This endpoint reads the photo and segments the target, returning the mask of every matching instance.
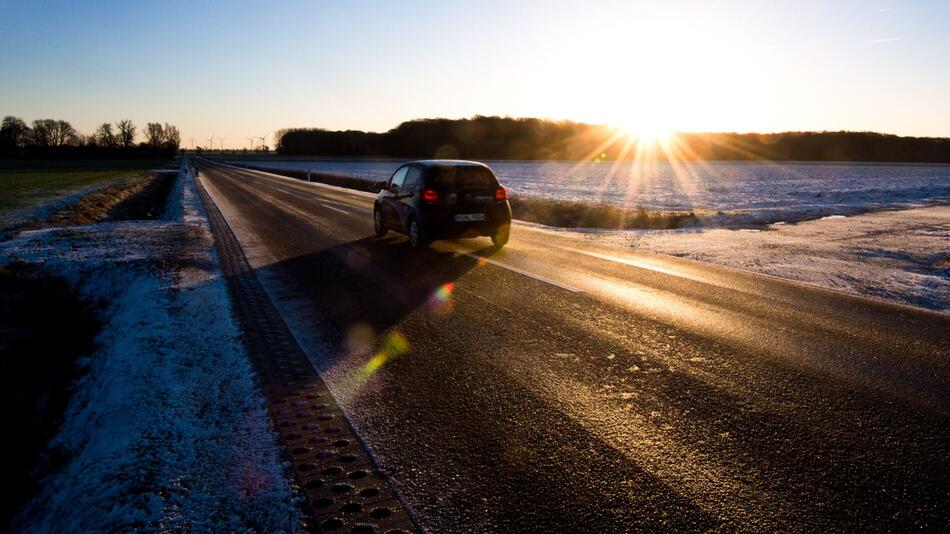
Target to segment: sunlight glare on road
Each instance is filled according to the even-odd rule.
[[[717,317],[694,302],[684,301],[676,298],[673,294],[643,286],[604,279],[591,277],[586,280],[587,289],[596,292],[610,300],[624,306],[633,306],[651,312],[654,316],[677,322],[686,322],[707,327],[721,324]]]

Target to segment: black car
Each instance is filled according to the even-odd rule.
[[[388,181],[376,183],[378,193],[374,207],[374,223],[377,236],[381,236],[392,230],[406,234],[412,247],[421,247],[433,240],[463,237],[489,236],[496,247],[503,247],[508,242],[511,219],[511,213],[507,190],[500,185],[490,168],[478,162],[451,160],[426,160],[407,163],[398,168]]]

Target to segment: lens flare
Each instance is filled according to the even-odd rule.
[[[401,332],[393,330],[388,333],[383,343],[381,351],[393,357],[403,355],[409,351],[409,343],[406,337]]]
[[[385,336],[377,351],[349,377],[349,383],[347,389],[354,392],[360,390],[366,383],[373,374],[390,361],[409,352],[410,345],[406,337],[401,332],[394,330],[390,330]]]
[[[429,309],[434,312],[443,314],[452,312],[452,303],[450,299],[455,287],[454,282],[447,282],[436,289],[430,297],[428,303]]]
[[[377,370],[383,365],[384,365],[389,357],[385,354],[381,353],[372,357],[362,368],[361,371],[367,375],[371,374]]]
[[[434,294],[435,298],[442,302],[447,301],[451,295],[451,294],[454,289],[454,282],[447,282],[438,288]]]
[[[404,335],[397,331],[390,331],[384,340],[378,352],[363,365],[360,370],[360,374],[366,377],[372,374],[390,360],[409,352],[409,344]]]

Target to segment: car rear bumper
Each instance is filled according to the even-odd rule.
[[[511,214],[508,205],[500,206],[495,205],[490,209],[478,210],[485,215],[485,221],[471,221],[461,222],[454,219],[457,213],[435,214],[423,218],[423,226],[431,238],[439,238],[491,236],[496,234],[499,227],[511,225]]]
[[[443,226],[436,229],[428,235],[433,238],[455,238],[468,237],[491,236],[495,235],[501,225],[489,226],[457,225],[452,226]]]

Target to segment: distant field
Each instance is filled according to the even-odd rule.
[[[5,227],[18,222],[35,208],[57,200],[91,187],[134,177],[141,171],[165,166],[170,162],[149,160],[135,161],[94,161],[35,162],[11,161],[0,161],[0,227]]]

